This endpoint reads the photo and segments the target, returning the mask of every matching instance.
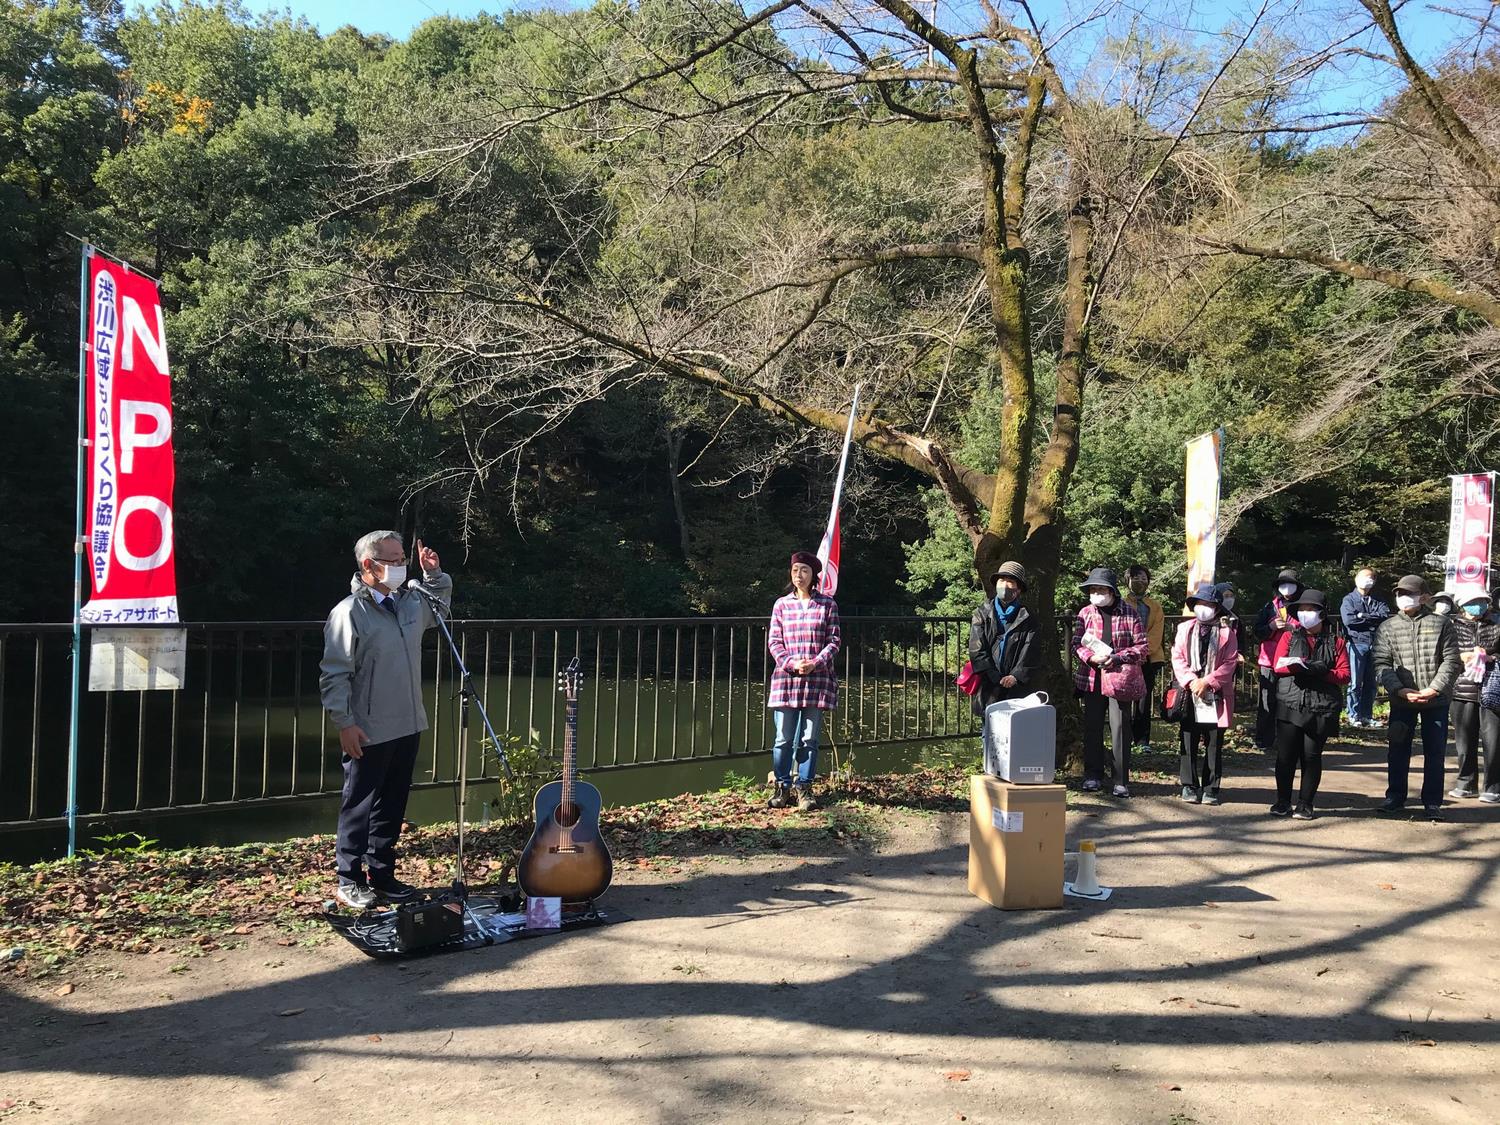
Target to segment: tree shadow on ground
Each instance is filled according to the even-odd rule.
[[[528,1028],[569,1026],[568,1039],[603,1021],[663,1021],[708,1016],[769,1020],[788,1028],[949,1038],[971,1053],[989,1042],[1035,1039],[1083,1045],[1175,1043],[1390,1043],[1414,1033],[1410,1022],[1379,1010],[1420,968],[1395,965],[1370,989],[1315,1012],[1299,1006],[1300,995],[1261,1010],[1194,998],[1239,982],[1253,987],[1267,966],[1324,966],[1478,905],[1492,886],[1500,860],[1486,826],[1449,825],[1423,849],[1408,837],[1379,848],[1343,845],[1287,831],[1288,822],[1266,818],[1213,818],[1140,825],[1106,805],[1069,829],[1096,839],[1116,885],[1117,909],[1069,900],[1064,909],[1015,913],[993,911],[963,893],[967,848],[950,842],[919,853],[875,854],[808,837],[796,868],[768,872],[725,869],[687,875],[671,884],[619,886],[608,901],[638,921],[556,939],[519,941],[487,949],[402,963],[377,962],[351,953],[349,963],[283,980],[142,1008],[81,1012],[19,994],[6,998],[0,1030],[9,1046],[6,1068],[115,1076],[209,1075],[269,1081],[297,1069],[307,1054],[358,1059],[361,1036],[482,1030],[497,1044],[528,1042]],[[1304,935],[1272,948],[1156,950],[1157,966],[1127,965],[1094,946],[1150,940],[1150,912],[1270,900],[1256,882],[1294,872],[1314,888],[1359,864],[1398,865],[1415,853],[1466,865],[1467,876],[1456,890],[1331,936]],[[688,975],[679,930],[659,932],[652,922],[696,918],[706,939],[729,926],[734,950],[758,947],[754,924],[790,916],[843,942],[850,951],[832,965],[808,949],[787,948],[782,978],[753,980]],[[690,1059],[779,1057],[784,1053],[697,1040],[690,1031],[663,1031],[663,1049],[633,1062],[672,1077]],[[561,985],[527,977],[528,961],[559,947],[606,979]],[[1500,1043],[1500,1025],[1486,1018],[1446,1020],[1444,1040],[1484,1045]],[[1172,886],[1132,884],[1131,871],[1165,853],[1182,857],[1183,880]],[[500,1062],[524,1057],[523,1047],[472,1045],[463,1048],[466,1061]],[[883,955],[895,930],[926,925],[935,931],[911,949]],[[1049,999],[1071,989],[1095,989],[1106,999],[1069,1009]],[[552,1055],[550,1062],[598,1063],[606,1058],[581,1048]],[[1227,874],[1207,859],[1215,850],[1253,861]],[[1107,989],[1128,985],[1127,1001]],[[756,1085],[764,1101],[777,1095]]]

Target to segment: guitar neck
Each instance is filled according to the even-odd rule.
[[[578,704],[576,697],[569,697],[566,704],[562,786],[562,797],[565,802],[572,802],[577,772],[576,763],[577,722]]]

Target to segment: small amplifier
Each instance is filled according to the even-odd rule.
[[[397,946],[404,953],[448,943],[462,938],[464,930],[463,905],[459,902],[428,902],[404,906],[398,909],[396,923]]]

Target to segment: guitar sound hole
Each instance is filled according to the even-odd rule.
[[[562,802],[558,806],[554,815],[555,822],[562,827],[571,827],[579,821],[580,809],[576,804],[569,802]]]

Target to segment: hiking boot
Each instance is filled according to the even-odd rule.
[[[1190,786],[1182,786],[1181,799],[1186,802],[1191,803],[1200,803],[1202,795],[1199,790]]]
[[[1270,806],[1269,812],[1271,816],[1285,817],[1291,815],[1292,811],[1292,807],[1289,801],[1279,801]]]
[[[412,901],[420,897],[421,892],[416,888],[404,883],[392,876],[388,879],[376,880],[372,878],[370,889],[381,899],[388,903],[402,903]]]
[[[363,912],[375,906],[378,901],[376,894],[366,885],[349,881],[340,881],[335,894],[336,901],[350,909]]]
[[[792,794],[798,809],[804,812],[811,811],[817,807],[811,783],[800,783],[793,786]]]
[[[1122,799],[1131,797],[1128,787],[1123,784],[1115,784],[1110,792],[1113,797]]]
[[[1207,789],[1203,792],[1201,804],[1212,806],[1217,806],[1221,804],[1217,789]]]
[[[1394,798],[1390,798],[1385,801],[1378,807],[1378,811],[1388,813],[1394,813],[1404,811],[1405,802]]]
[[[1431,821],[1438,822],[1445,820],[1441,806],[1434,805],[1424,807],[1425,816]]]
[[[1087,779],[1083,782],[1082,789],[1083,792],[1094,793],[1100,792],[1102,788],[1102,782],[1096,779]]]
[[[773,783],[771,795],[768,801],[768,808],[784,808],[788,806],[790,795],[788,786],[780,783]]]
[[[1310,821],[1316,818],[1311,807],[1307,805],[1299,805],[1292,814],[1292,819],[1302,821]]]

